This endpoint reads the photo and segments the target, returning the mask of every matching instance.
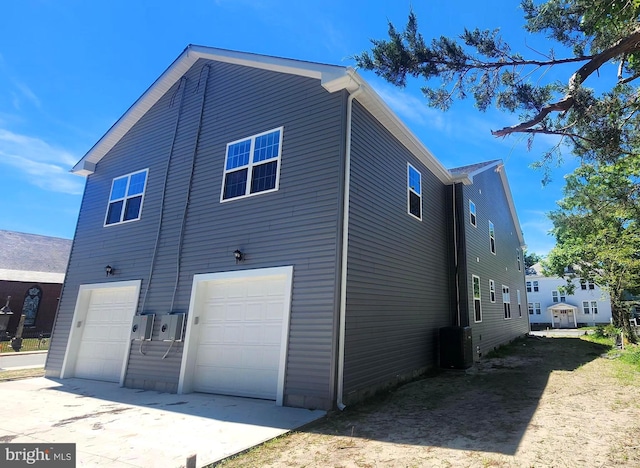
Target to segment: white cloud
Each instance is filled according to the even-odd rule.
[[[28,183],[46,190],[76,195],[82,193],[83,187],[83,180],[67,172],[79,158],[64,150],[56,148],[41,139],[18,134],[0,128],[0,164],[11,166],[23,172]]]
[[[14,84],[19,89],[23,96],[27,98],[36,108],[41,108],[41,103],[39,99],[35,94],[26,84],[19,82],[15,81]]]
[[[451,133],[451,125],[448,119],[446,119],[441,111],[430,108],[426,105],[424,98],[419,98],[404,91],[403,89],[394,87],[390,85],[381,85],[376,82],[373,86],[375,90],[380,96],[402,119],[421,126],[425,126],[442,132]]]

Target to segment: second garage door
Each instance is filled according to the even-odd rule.
[[[201,296],[198,342],[192,389],[197,391],[276,400],[277,396],[282,346],[287,346],[283,341],[283,328],[288,326],[288,300],[287,275],[265,275],[265,276],[224,279],[203,282],[200,287],[205,289]]]

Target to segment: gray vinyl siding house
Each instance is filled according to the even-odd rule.
[[[528,315],[504,320],[484,302],[485,320],[473,322],[472,273],[512,288],[512,303],[518,287],[525,305],[524,276],[511,267],[523,241],[506,179],[485,164],[479,174],[446,170],[411,133],[357,73],[347,68],[190,45],[182,54],[72,170],[88,177],[46,366],[48,378],[78,377],[116,382],[127,387],[181,393],[195,391],[271,399],[282,405],[326,409],[354,402],[382,388],[410,378],[438,364],[438,329],[453,325],[470,325],[481,353],[528,331]],[[469,259],[482,255],[482,237],[466,228],[460,237],[461,199],[479,189],[492,196],[480,218],[493,217],[499,254],[486,260],[479,271]],[[131,329],[145,329],[145,320],[153,326],[141,335]]]

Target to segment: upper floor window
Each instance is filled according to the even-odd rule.
[[[147,169],[113,179],[105,221],[105,225],[117,224],[140,219],[143,200],[147,181],[148,169]]]
[[[489,222],[489,227],[490,247],[491,253],[495,254],[496,252],[495,237],[495,230],[494,225],[490,220]]]
[[[480,279],[477,275],[472,275],[473,287],[474,309],[474,316],[475,322],[481,322],[482,320],[481,302]]]
[[[519,289],[517,291],[517,301],[519,317],[522,317],[521,298],[521,293]]]
[[[535,292],[539,292],[539,282],[537,281],[533,281],[533,291]]]
[[[280,163],[282,143],[283,127],[262,133],[227,144],[224,174],[223,179],[221,201],[242,197],[264,192],[274,191],[278,189]]]
[[[475,227],[477,226],[476,221],[477,223],[476,210],[476,206],[474,202],[470,200],[469,201],[469,206],[470,220],[470,224]]]
[[[504,312],[504,318],[507,319],[511,318],[510,300],[510,296],[509,287],[504,285],[502,285],[503,306]]]
[[[566,300],[566,295],[565,297],[564,293],[559,293],[559,292],[555,290],[553,291],[552,292],[552,301],[555,303],[561,302],[565,302]]]
[[[581,289],[584,290],[588,290],[586,289],[593,290],[595,287],[594,283],[589,281],[583,280],[581,280]]]
[[[541,315],[541,303],[539,302],[535,302],[534,304],[535,314],[537,315]]]
[[[408,213],[420,220],[422,219],[422,206],[421,183],[421,173],[416,170],[411,164],[408,164],[407,190],[408,192]]]
[[[528,311],[529,315],[533,315],[534,313],[534,304],[530,302],[528,304]]]
[[[495,281],[491,279],[489,281],[490,301],[491,303],[495,303],[496,299],[496,296]]]
[[[516,249],[517,257],[517,267],[518,271],[521,271],[521,253],[519,249]]]
[[[526,284],[526,291],[528,292],[532,292],[532,288],[531,287],[532,285],[531,281],[527,281]]]
[[[583,301],[583,313],[586,314],[590,314],[590,312],[589,301]]]

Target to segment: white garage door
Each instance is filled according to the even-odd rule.
[[[197,391],[276,400],[277,395],[283,330],[284,315],[289,312],[286,302],[286,276],[278,275],[208,281],[200,287],[205,287],[202,303],[196,359],[194,373],[193,389]]]
[[[114,382],[119,382],[124,362],[124,358],[130,344],[130,328],[136,305],[136,288],[109,288],[92,290],[90,298],[78,351],[75,368],[75,377]]]

